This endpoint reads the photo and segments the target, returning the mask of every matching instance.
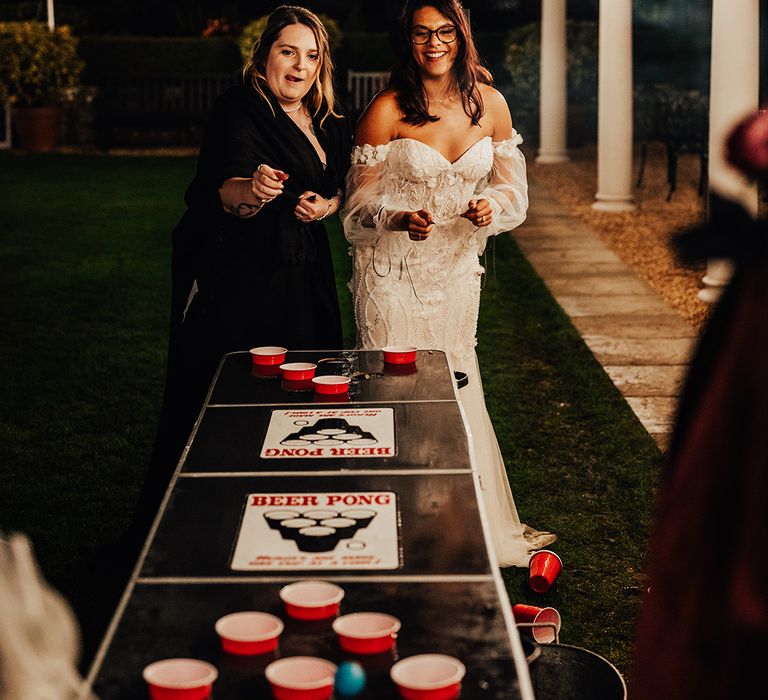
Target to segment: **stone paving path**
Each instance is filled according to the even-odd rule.
[[[546,285],[641,422],[662,449],[666,447],[672,427],[678,396],[697,334],[696,330],[678,315],[584,224],[573,217],[556,201],[545,187],[532,178],[529,184],[531,201],[528,220],[512,233],[527,259]]]

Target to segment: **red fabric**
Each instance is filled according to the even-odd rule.
[[[658,495],[657,516],[648,562],[650,592],[643,601],[639,624],[629,696],[635,700],[734,698],[754,697],[764,682],[764,665],[768,656],[768,259],[741,269],[724,296],[696,352],[683,397],[668,469]]]

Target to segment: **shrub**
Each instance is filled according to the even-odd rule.
[[[116,77],[149,77],[161,75],[189,75],[205,73],[235,73],[242,65],[238,48],[235,41],[228,37],[183,37],[85,36],[80,39],[79,50],[86,64],[82,81],[89,84],[105,83]]]
[[[540,76],[540,41],[541,27],[539,22],[528,24],[510,31],[507,37],[506,56],[504,65],[511,78],[511,93],[518,104],[522,103],[527,108],[534,109],[538,107]],[[597,84],[597,30],[596,23],[592,22],[568,20],[567,25],[567,74],[568,94],[570,101],[585,104],[596,102]]]
[[[78,42],[67,26],[58,27],[51,32],[45,24],[37,22],[0,22],[0,97],[19,106],[39,106],[57,104],[65,100],[65,89],[77,87],[83,64],[77,53]]]
[[[252,21],[244,27],[240,35],[238,42],[243,61],[248,59],[254,43],[261,35],[267,23],[268,16],[265,15]],[[328,34],[331,54],[341,45],[343,35],[338,23],[333,19],[324,14],[318,13],[318,17],[325,27]]]

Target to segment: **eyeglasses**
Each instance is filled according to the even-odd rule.
[[[450,25],[441,27],[435,30],[430,30],[426,28],[422,27],[415,28],[411,30],[411,40],[413,44],[421,45],[426,44],[431,40],[432,35],[436,35],[441,42],[446,43],[451,43],[455,41],[457,37],[457,30],[455,26]]]

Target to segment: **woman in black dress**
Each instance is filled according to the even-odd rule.
[[[335,113],[328,36],[318,17],[302,7],[280,6],[271,15],[243,70],[243,84],[226,91],[216,102],[201,147],[196,174],[185,195],[187,210],[173,232],[171,329],[165,394],[154,452],[137,510],[137,522],[151,523],[223,354],[260,345],[278,345],[293,349],[330,349],[342,346],[340,315],[328,239],[322,220],[340,208],[351,147],[351,132],[346,119]]]

